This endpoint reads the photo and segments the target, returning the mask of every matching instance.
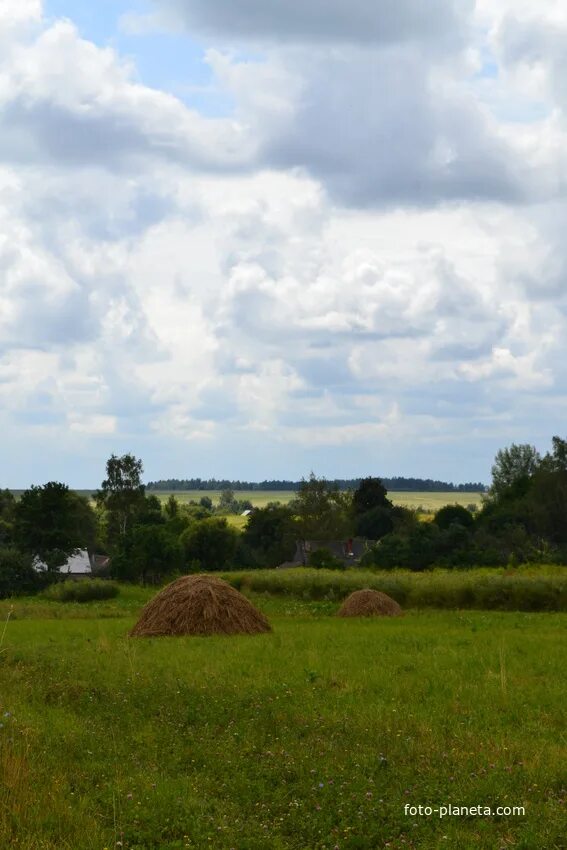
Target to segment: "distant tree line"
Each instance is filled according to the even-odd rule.
[[[298,541],[321,541],[309,557],[310,566],[344,569],[345,562],[332,554],[337,548],[325,544],[364,538],[369,546],[360,563],[367,568],[424,570],[432,567],[515,566],[526,562],[567,564],[567,440],[555,436],[550,451],[542,457],[532,445],[512,445],[498,452],[492,470],[492,483],[479,510],[474,512],[460,505],[446,505],[427,521],[416,511],[391,503],[385,482],[373,476],[359,480],[356,487],[344,490],[339,483],[312,475],[300,482],[294,498],[286,504],[276,501],[251,511],[242,531],[229,522],[229,515],[247,508],[250,503],[236,499],[233,488],[225,488],[216,507],[205,493],[198,501],[180,502],[172,492],[166,500],[148,492],[142,481],[143,462],[131,454],[110,457],[106,465],[106,476],[91,501],[57,481],[29,488],[18,499],[8,490],[0,490],[0,597],[34,592],[59,579],[61,567],[80,549],[110,556],[110,576],[123,581],[158,583],[180,573],[273,567],[293,559]]]
[[[233,481],[213,478],[209,479],[193,478],[191,479],[168,479],[148,483],[146,488],[150,491],[221,491],[225,490],[240,491],[300,491],[303,481],[279,480],[268,480],[261,482]],[[461,484],[456,484],[430,479],[396,477],[380,479],[388,491],[395,492],[466,492],[477,493],[486,491],[486,485],[480,482],[472,482]],[[328,482],[342,491],[358,489],[363,478],[355,479],[333,479]]]

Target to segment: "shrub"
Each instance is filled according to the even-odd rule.
[[[457,524],[465,528],[471,528],[475,522],[472,515],[466,508],[461,505],[456,504],[454,505],[446,505],[436,512],[433,521],[440,528],[445,530],[450,528],[452,525]]]
[[[345,564],[337,558],[328,550],[324,548],[319,548],[310,553],[308,561],[309,566],[319,569],[324,568],[326,569],[345,570]]]
[[[44,591],[43,596],[49,600],[63,602],[86,602],[114,598],[118,595],[120,590],[118,585],[111,581],[92,579],[85,579],[78,581],[69,580],[53,584],[51,587]]]
[[[32,556],[13,548],[0,548],[0,598],[34,593],[44,588],[51,577],[45,572],[41,573],[35,570],[32,563]]]
[[[395,532],[387,535],[370,551],[368,559],[365,559],[365,565],[370,563],[382,569],[391,569],[399,567],[404,567],[416,571],[422,571],[433,565],[439,555],[440,529],[431,523],[421,523],[407,531]]]

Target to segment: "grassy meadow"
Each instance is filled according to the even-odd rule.
[[[336,620],[337,600],[253,590],[239,575],[240,584],[273,623],[273,634],[250,637],[221,638],[127,639],[127,633],[151,589],[124,587],[117,598],[82,604],[34,598],[2,602],[0,617],[0,847],[22,850],[176,850],[181,847],[231,850],[374,850],[378,848],[565,848],[565,614],[409,609],[401,619]],[[525,815],[504,817],[405,816],[404,805],[525,806]]]

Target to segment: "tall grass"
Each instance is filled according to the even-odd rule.
[[[356,589],[371,588],[385,592],[403,606],[410,608],[473,609],[521,611],[567,611],[567,569],[550,567],[511,571],[482,569],[462,571],[450,570],[437,570],[421,573],[402,571],[373,572],[353,569],[344,572],[303,568],[280,570],[264,570],[225,574],[225,578],[237,588],[258,593],[293,596],[308,600],[322,600],[339,601]]]

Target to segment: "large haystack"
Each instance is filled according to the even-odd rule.
[[[404,613],[398,603],[386,594],[375,590],[367,589],[362,589],[354,592],[348,596],[337,613],[337,616],[346,617],[394,616],[400,616]]]
[[[138,622],[130,632],[131,636],[142,637],[221,634],[225,635],[262,633],[272,631],[268,621],[244,596],[226,582],[210,575],[193,575],[182,577],[171,583],[153,598],[145,607]]]

